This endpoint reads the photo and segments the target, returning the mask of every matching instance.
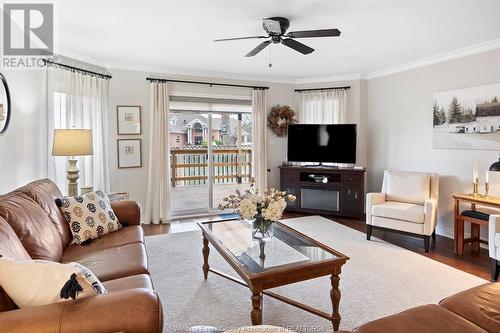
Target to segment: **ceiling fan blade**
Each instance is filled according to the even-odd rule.
[[[340,36],[341,32],[337,29],[324,29],[320,30],[314,30],[298,31],[290,32],[286,35],[291,38],[300,38],[321,37],[335,37]]]
[[[213,42],[228,41],[236,40],[253,39],[257,39],[266,38],[269,36],[250,36],[246,37],[241,37],[229,38],[219,39],[213,40]]]
[[[255,48],[247,54],[246,53],[245,57],[251,57],[256,55],[257,54],[269,45],[272,42],[269,40],[267,41],[265,41],[260,44]]]
[[[305,55],[306,54],[312,53],[314,50],[314,49],[295,40],[290,38],[289,38],[281,40],[281,43]]]

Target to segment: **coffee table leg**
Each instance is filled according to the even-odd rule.
[[[252,325],[261,325],[262,323],[262,293],[260,292],[253,292],[252,297],[251,295],[252,306],[251,317]]]
[[[207,279],[210,266],[209,266],[208,262],[209,252],[210,254],[209,242],[207,238],[203,234],[203,246],[202,251],[204,260],[203,267],[202,265],[204,275],[204,279]]]
[[[332,310],[331,320],[333,325],[334,331],[338,331],[340,323],[341,317],[339,311],[339,305],[340,301],[341,293],[339,289],[339,285],[341,269],[340,267],[336,268],[331,276],[331,289],[330,294],[332,305]]]

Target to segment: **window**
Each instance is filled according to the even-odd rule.
[[[172,96],[170,107],[170,131],[185,131],[186,135],[176,144],[174,135],[171,144],[172,167],[171,202],[172,215],[177,216],[192,214],[218,212],[217,206],[224,196],[237,190],[244,191],[249,188],[253,171],[252,160],[252,130],[253,124],[251,100],[233,100]]]
[[[195,123],[193,126],[195,134],[196,133],[202,133],[203,129],[202,125],[199,123]]]
[[[180,143],[180,136],[176,136],[176,143]]]

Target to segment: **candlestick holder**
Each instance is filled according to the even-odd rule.
[[[485,182],[485,197],[489,197],[489,182]]]
[[[477,197],[479,195],[478,188],[479,179],[477,178],[475,178],[473,184],[473,191],[472,196]]]

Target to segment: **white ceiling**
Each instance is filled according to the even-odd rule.
[[[57,27],[60,52],[96,60],[110,67],[150,68],[173,73],[181,72],[202,74],[229,73],[243,77],[294,79],[350,74],[365,74],[489,41],[500,39],[500,0],[318,0],[196,0],[126,1],[122,0],[92,1],[59,0],[56,6]],[[245,54],[259,44],[259,40],[246,40],[221,43],[212,43],[214,38],[256,35],[262,34],[261,17],[284,16],[290,19],[290,31],[311,29],[338,28],[343,32],[340,38],[312,38],[299,40],[317,50],[311,54],[304,56],[283,45],[271,45],[273,67],[268,69],[269,55],[268,48],[253,58],[244,58]]]

